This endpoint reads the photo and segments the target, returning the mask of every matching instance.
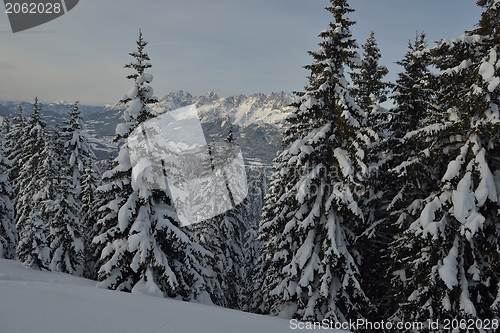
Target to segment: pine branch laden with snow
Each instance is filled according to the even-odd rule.
[[[97,188],[101,195],[109,201],[100,208],[101,217],[97,224],[101,232],[93,241],[97,247],[102,249],[101,258],[101,266],[98,273],[99,279],[99,287],[158,296],[182,297],[186,300],[196,298],[205,288],[205,271],[201,264],[206,252],[202,247],[195,244],[192,231],[181,227],[168,189],[151,189],[139,188],[131,182],[132,168],[127,141],[122,145],[114,167],[103,174],[103,185]],[[150,84],[154,77],[144,71],[152,66],[148,54],[143,50],[147,44],[140,33],[137,42],[137,51],[129,53],[135,60],[124,66],[135,71],[126,78],[134,80],[134,85],[121,102],[126,104],[127,108],[123,115],[124,123],[117,125],[115,141],[128,138],[129,134],[142,123],[154,117],[150,104],[156,102]]]
[[[500,148],[500,120],[498,108],[500,104],[500,68],[496,53],[500,50],[498,34],[500,28],[499,7],[484,0],[485,11],[477,28],[459,38],[450,41],[444,40],[431,50],[435,64],[441,71],[438,78],[437,103],[428,119],[433,122],[407,137],[422,137],[420,143],[433,158],[429,166],[440,178],[428,196],[422,196],[419,203],[408,209],[413,210],[417,220],[408,225],[403,235],[394,243],[393,262],[402,263],[393,281],[399,308],[394,317],[406,321],[442,320],[446,318],[460,319],[499,318],[498,300],[500,277],[500,225],[498,196],[500,192],[500,163],[498,159]]]
[[[286,148],[275,160],[275,168],[265,206],[260,231],[263,247],[260,261],[263,278],[263,296],[267,313],[306,320],[320,320],[327,318],[337,321],[355,320],[367,311],[368,300],[360,284],[359,257],[355,237],[363,227],[364,219],[358,203],[363,194],[362,183],[368,171],[364,162],[365,150],[371,139],[365,130],[366,116],[350,95],[344,69],[360,62],[349,29],[354,23],[345,16],[353,11],[344,0],[333,0],[327,10],[333,14],[335,21],[325,30],[320,33],[320,50],[310,53],[315,62],[304,67],[311,71],[306,92],[300,93],[294,114],[288,120],[291,128],[285,132],[283,143]]]

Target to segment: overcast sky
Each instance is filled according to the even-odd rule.
[[[149,43],[146,49],[153,65],[149,72],[154,75],[153,87],[156,96],[161,97],[173,91],[183,90],[197,96],[212,91],[224,97],[236,94],[269,93],[275,91],[303,90],[308,72],[301,67],[312,61],[307,51],[317,49],[318,33],[327,27],[333,16],[323,8],[330,3],[326,0],[112,0],[81,0],[74,9],[60,18],[24,32],[13,34],[4,11],[0,12],[0,100],[15,100],[30,101],[36,96],[46,102],[64,99],[73,102],[78,99],[83,104],[115,103],[127,92],[133,83],[125,78],[130,72],[122,66],[132,59],[127,53],[135,50],[139,27]],[[357,22],[352,31],[359,44],[363,44],[372,29],[375,33],[382,55],[381,63],[390,69],[389,79],[394,81],[401,68],[393,63],[404,57],[409,40],[414,41],[417,32],[425,31],[431,46],[437,39],[458,37],[466,30],[473,28],[480,18],[481,9],[471,0],[350,0],[350,6],[357,11],[349,17]]]

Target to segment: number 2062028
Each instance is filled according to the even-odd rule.
[[[19,14],[21,13],[26,14],[57,14],[61,13],[62,8],[60,3],[53,3],[48,2],[48,3],[5,3],[6,9],[6,14]]]
[[[478,319],[445,319],[443,329],[450,331],[454,331],[459,330],[461,331],[466,329],[469,330],[476,330],[476,329],[480,330],[484,329],[485,330],[492,330],[490,329],[497,330],[500,326],[500,321],[497,319],[482,319],[484,320]]]

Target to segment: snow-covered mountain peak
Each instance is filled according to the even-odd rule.
[[[195,104],[199,112],[202,122],[210,122],[222,118],[229,119],[233,124],[244,128],[252,124],[269,124],[275,126],[281,127],[284,119],[292,112],[292,108],[289,106],[293,99],[292,95],[284,92],[277,92],[269,94],[264,94],[260,93],[249,95],[235,95],[223,98],[212,92],[196,97],[184,91],[178,91],[167,95],[161,99],[155,108],[159,113],[183,107],[188,105]]]
[[[62,100],[57,100],[52,103],[49,104],[54,105],[72,105],[75,103],[68,102],[70,101]]]

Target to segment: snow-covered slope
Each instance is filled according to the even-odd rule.
[[[16,261],[0,259],[0,332],[6,333],[168,333],[276,333],[292,331],[288,320],[273,317],[256,315],[212,306],[135,294],[131,294],[95,288],[96,282],[59,273],[42,272],[24,268]]]

